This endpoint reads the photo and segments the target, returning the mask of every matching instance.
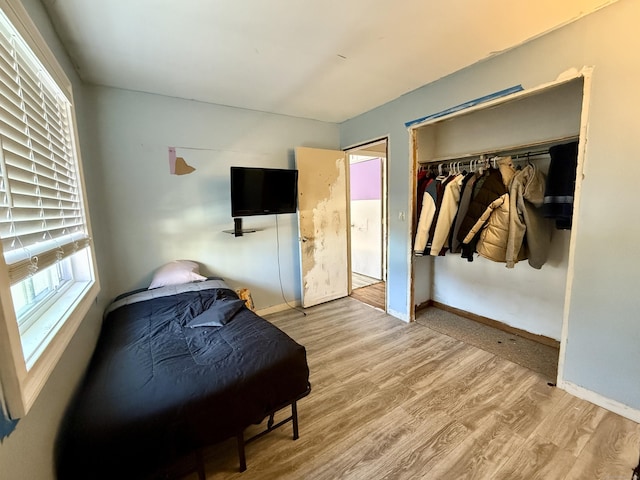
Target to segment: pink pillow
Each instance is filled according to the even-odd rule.
[[[148,289],[157,288],[170,285],[178,285],[198,281],[206,280],[206,277],[199,274],[199,265],[193,261],[185,260],[177,260],[168,263],[161,267],[155,272],[151,283]]]

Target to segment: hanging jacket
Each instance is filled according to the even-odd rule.
[[[509,194],[510,202],[509,233],[506,256],[506,268],[513,268],[518,259],[516,254],[521,248],[524,240],[526,239],[528,262],[531,267],[539,269],[547,262],[551,240],[551,225],[550,220],[543,217],[541,210],[543,203],[546,180],[544,174],[532,165],[527,165],[515,175],[511,183]]]
[[[445,187],[443,197],[441,204],[439,213],[436,224],[429,254],[432,256],[437,256],[444,253],[443,248],[444,248],[458,207],[461,186],[465,175],[457,174]]]
[[[414,254],[417,256],[423,256],[427,243],[429,233],[436,209],[436,180],[432,178],[425,188],[422,200],[422,205],[418,223],[414,245]]]
[[[490,204],[502,195],[507,192],[502,180],[502,176],[499,169],[490,168],[486,174],[487,176],[476,181],[476,185],[480,185],[478,191],[473,195],[465,216],[458,231],[458,239],[462,245],[462,257],[472,262],[477,240],[476,235],[471,235],[469,239],[466,239],[471,230]]]
[[[417,177],[417,185],[416,204],[417,202],[416,214],[414,220],[414,236],[413,241],[415,244],[415,236],[417,235],[418,227],[418,222],[421,215],[421,211],[423,202],[424,192],[429,183],[434,179],[429,172],[421,168],[418,172]]]
[[[503,157],[497,160],[498,167],[504,189],[504,193],[490,203],[464,239],[462,244],[469,244],[475,236],[479,235],[476,248],[477,253],[488,259],[499,262],[506,262],[506,251],[509,234],[509,198],[508,187],[516,171],[510,157]],[[524,258],[524,252],[518,252],[520,258]]]
[[[442,177],[440,176],[436,177],[436,208],[429,232],[425,251],[424,253],[428,255],[430,254],[436,227],[440,213],[446,187],[453,179],[455,175],[449,175]]]
[[[481,172],[471,172],[465,176],[461,186],[460,194],[460,198],[457,211],[452,226],[449,236],[449,248],[452,253],[459,253],[461,243],[458,239],[458,232],[469,207],[476,180],[481,176]]]
[[[543,213],[545,217],[555,219],[557,229],[571,229],[573,209],[575,185],[577,168],[578,141],[553,146],[548,150],[551,157],[546,183],[544,197]]]

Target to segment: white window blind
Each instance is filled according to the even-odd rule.
[[[49,75],[6,22],[1,22],[0,28],[0,238],[12,285],[89,245],[89,240],[82,205],[81,192],[70,124],[71,104]]]

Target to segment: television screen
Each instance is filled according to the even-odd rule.
[[[231,212],[233,217],[289,213],[295,213],[297,206],[297,185],[298,171],[291,169],[280,169],[245,167],[231,167],[230,171],[231,193]]]

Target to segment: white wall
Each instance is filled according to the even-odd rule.
[[[168,261],[187,258],[201,263],[202,274],[223,276],[232,287],[249,287],[258,310],[283,304],[279,275],[286,300],[291,303],[300,298],[297,215],[291,214],[277,216],[279,231],[274,216],[244,217],[244,227],[261,230],[238,238],[222,231],[233,228],[230,206],[229,166],[259,166],[277,168],[294,168],[293,149],[297,146],[336,148],[339,141],[339,127],[333,124],[141,93],[105,88],[95,88],[97,121],[99,133],[98,148],[105,163],[104,181],[109,193],[105,219],[113,254],[109,272],[109,294],[114,295],[148,285],[155,269]],[[176,147],[177,154],[196,170],[188,175],[169,175],[168,146]]]
[[[377,279],[382,279],[382,205],[380,199],[370,199],[366,200],[352,200],[350,204],[351,226],[351,253],[352,271]]]
[[[640,173],[640,164],[637,160],[637,133],[640,128],[640,91],[637,87],[640,70],[637,54],[640,47],[640,37],[637,33],[637,20],[640,16],[640,1],[621,0],[614,4],[558,30],[515,49],[472,66],[344,123],[341,129],[341,143],[346,146],[390,134],[389,170],[390,242],[388,298],[390,309],[406,315],[411,307],[409,300],[408,261],[410,257],[409,224],[398,219],[398,212],[407,211],[409,204],[409,146],[406,122],[517,84],[529,88],[554,80],[560,72],[588,65],[595,66],[592,89],[590,120],[581,205],[576,214],[575,272],[569,304],[564,380],[601,403],[605,400],[620,410],[629,409],[633,418],[640,418],[640,329],[636,314],[640,309],[640,297],[635,292],[640,264],[640,254],[636,244],[640,229],[635,205],[640,201],[637,183]]]
[[[438,302],[498,321],[533,334],[542,335],[559,341],[561,337],[569,246],[569,231],[554,231],[552,245],[547,263],[539,270],[531,268],[525,260],[517,263],[513,269],[506,269],[504,265],[484,258],[476,254],[473,262],[469,263],[458,255],[449,255],[433,259],[435,265],[433,273],[433,290],[432,299]]]

